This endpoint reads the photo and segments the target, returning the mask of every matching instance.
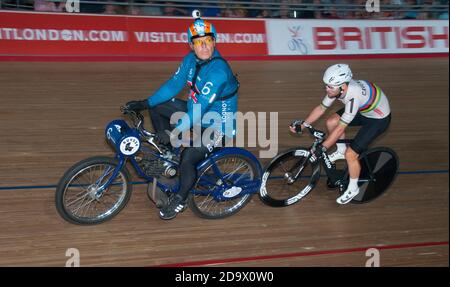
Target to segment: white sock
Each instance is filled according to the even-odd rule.
[[[337,147],[337,151],[342,154],[345,154],[347,146],[345,143],[338,143],[336,145]]]
[[[350,180],[347,190],[354,190],[358,188],[358,178],[350,178]]]

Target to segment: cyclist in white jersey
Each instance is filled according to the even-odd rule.
[[[359,192],[358,183],[361,167],[358,158],[359,154],[366,150],[371,142],[388,128],[391,120],[391,114],[388,99],[380,88],[371,82],[360,80],[354,80],[351,70],[347,64],[337,64],[328,68],[325,73],[323,79],[326,86],[326,95],[321,104],[313,109],[305,121],[310,124],[318,120],[333,103],[337,99],[342,102],[345,106],[327,119],[326,125],[329,133],[328,137],[322,144],[322,149],[326,150],[335,144],[337,140],[345,138],[345,130],[348,125],[353,126],[362,126],[349,147],[344,143],[337,143],[337,150],[328,157],[333,162],[340,159],[346,159],[349,168],[350,182],[345,192],[337,199],[337,203],[341,204],[345,204],[351,201]],[[290,126],[290,130],[295,133],[304,128],[303,123],[300,129],[296,129],[295,124]],[[314,151],[319,156],[322,153]]]

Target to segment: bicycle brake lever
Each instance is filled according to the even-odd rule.
[[[136,116],[136,112],[135,111],[128,108],[128,106],[124,105],[126,106],[122,106],[121,105],[120,110],[122,113],[123,114],[128,114],[132,115],[134,113]]]

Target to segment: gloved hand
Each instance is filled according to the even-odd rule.
[[[302,130],[301,125],[302,125],[304,121],[302,120],[297,120],[293,121],[290,125],[290,129],[291,131],[296,133],[298,134],[302,134]]]
[[[130,110],[132,110],[138,112],[149,108],[147,99],[144,100],[136,101],[130,101],[126,103],[125,107]]]
[[[157,142],[163,145],[167,145],[166,146],[170,143],[170,138],[169,134],[167,130],[165,130],[156,133],[156,138]]]
[[[311,148],[310,152],[314,158],[315,157],[317,159],[321,158],[324,152],[326,153],[327,149],[320,144],[315,147],[317,148]]]

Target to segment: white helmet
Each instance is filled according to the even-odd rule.
[[[348,65],[346,64],[337,64],[330,66],[325,72],[323,78],[324,83],[327,85],[335,86],[339,86],[350,81],[352,78],[352,73]]]

